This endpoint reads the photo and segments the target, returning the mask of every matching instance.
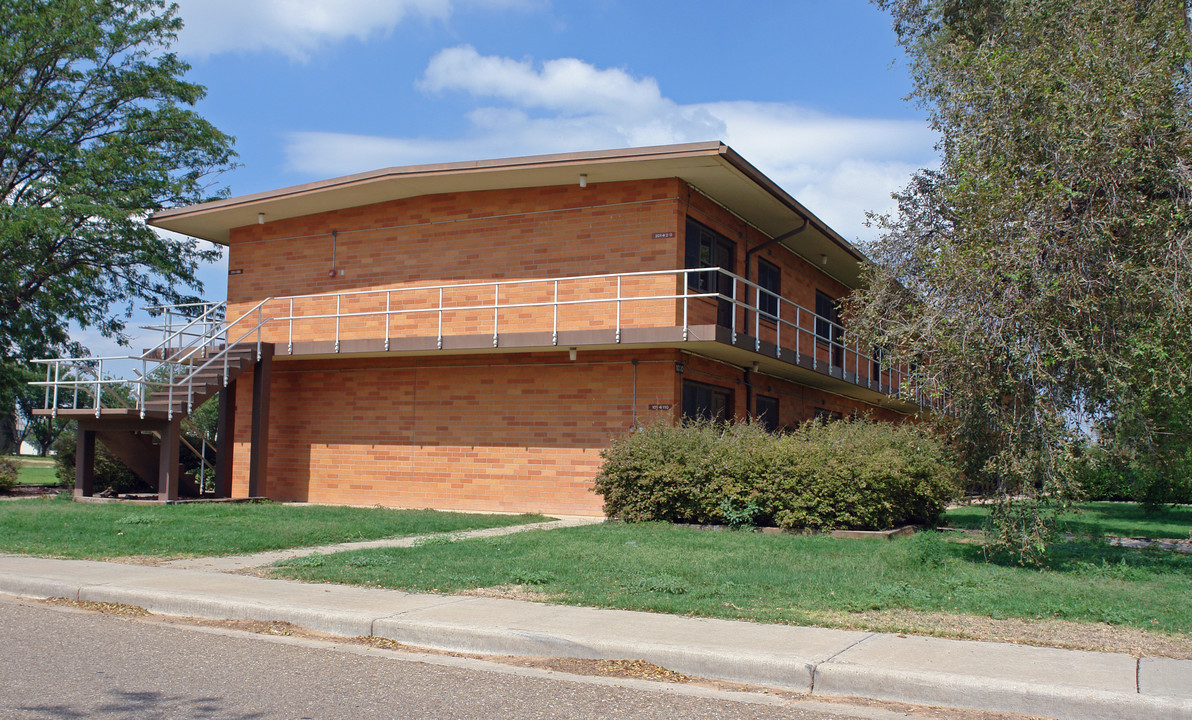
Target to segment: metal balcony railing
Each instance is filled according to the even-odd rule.
[[[292,355],[296,342],[324,341],[339,353],[344,340],[380,340],[387,351],[396,337],[435,337],[437,349],[444,348],[444,338],[454,335],[491,335],[492,347],[500,347],[503,333],[549,333],[551,345],[559,345],[561,332],[572,330],[612,330],[613,343],[620,343],[629,329],[682,327],[682,340],[691,339],[691,326],[719,324],[729,329],[733,345],[750,337],[754,352],[767,352],[863,387],[925,406],[943,408],[942,399],[922,390],[930,385],[918,368],[888,362],[870,348],[862,348],[844,326],[721,268],[702,268],[518,280],[498,280],[265,298],[230,322],[224,319],[225,303],[154,308],[163,318],[163,341],[140,357],[47,360],[47,405],[54,408],[63,390],[77,394],[83,389],[99,413],[103,384],[137,386],[137,407],[144,407],[146,389],[192,397],[188,384],[202,370],[227,359],[230,346],[248,341],[258,344],[269,341]],[[83,381],[59,377],[62,369],[79,362],[99,363],[94,379]],[[117,360],[142,364],[135,376],[105,377],[104,368]]]

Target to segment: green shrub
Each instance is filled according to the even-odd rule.
[[[13,459],[0,457],[0,492],[8,492],[16,485],[19,469],[18,465]]]
[[[769,493],[775,502],[772,512],[779,527],[819,529],[883,529],[909,524],[936,525],[949,502],[957,496],[956,469],[941,442],[928,431],[909,424],[855,420],[843,422],[809,422],[778,441],[782,449],[784,472],[774,477],[776,485]]]
[[[629,521],[658,521],[727,524],[734,527],[761,525],[822,530],[850,528],[882,529],[907,524],[935,525],[949,501],[956,497],[956,469],[941,442],[928,432],[911,425],[857,420],[833,423],[812,422],[787,435],[770,435],[759,425],[750,423],[718,424],[704,421],[644,427],[616,442],[602,453],[605,462],[596,480],[596,491],[603,495],[607,515]]]

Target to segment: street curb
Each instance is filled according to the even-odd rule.
[[[548,634],[516,629],[484,628],[446,623],[417,623],[397,618],[383,618],[375,622],[374,635],[410,645],[435,649],[483,654],[514,655],[598,659],[641,659],[681,673],[737,682],[772,686],[810,694],[815,663],[805,658],[769,653],[728,653],[654,643],[614,641],[595,642],[558,634]]]
[[[885,700],[1086,720],[1169,720],[1192,717],[1192,700],[1030,683],[938,671],[910,671],[853,664],[831,657],[819,662],[788,652],[710,650],[686,645],[624,640],[602,640],[522,629],[420,620],[405,613],[382,615],[357,611],[305,608],[278,602],[255,602],[189,592],[123,587],[100,583],[73,583],[1,572],[0,593],[29,598],[65,597],[82,601],[113,602],[138,606],[159,614],[215,619],[289,622],[311,630],[349,637],[373,635],[410,645],[441,650],[484,654],[644,660],[686,674],[793,690],[811,695],[854,696]],[[435,608],[439,610],[474,598],[446,597]]]
[[[854,696],[924,705],[937,705],[1085,720],[1186,720],[1192,716],[1192,700],[1023,683],[994,678],[979,678],[960,674],[882,669],[829,662],[818,666],[815,675],[815,694]]]

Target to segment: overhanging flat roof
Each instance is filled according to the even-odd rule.
[[[782,244],[817,265],[826,257],[826,271],[849,286],[857,285],[862,253],[729,147],[718,141],[709,142],[389,168],[157,212],[148,219],[150,225],[226,245],[232,228],[255,224],[260,212],[270,221],[431,194],[576,184],[582,172],[591,184],[678,177],[773,238],[794,230],[807,218],[808,229]]]

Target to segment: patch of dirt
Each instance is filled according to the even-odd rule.
[[[511,584],[491,587],[470,589],[458,591],[456,594],[480,597],[529,601],[538,602],[550,602],[556,598],[552,595],[531,589],[527,586],[519,584]]]
[[[152,615],[149,611],[141,607],[119,603],[112,603],[74,600],[63,597],[54,597],[43,600],[44,603],[57,606],[68,607],[101,613],[107,615],[113,615],[135,617],[142,617]]]
[[[809,613],[818,625],[844,629],[915,634],[958,639],[1010,643],[1091,651],[1125,653],[1138,657],[1142,656],[1192,659],[1192,637],[1175,635],[1101,623],[1088,623],[1058,620],[1036,620],[1016,618],[996,619],[991,617],[908,610],[883,610],[858,612],[832,611]]]

